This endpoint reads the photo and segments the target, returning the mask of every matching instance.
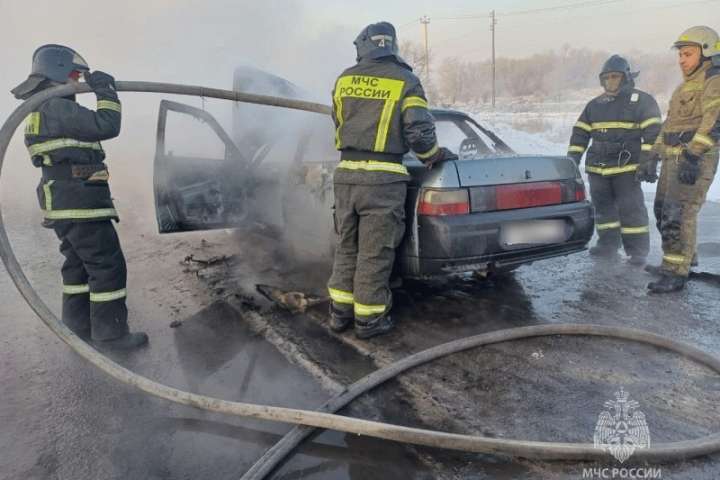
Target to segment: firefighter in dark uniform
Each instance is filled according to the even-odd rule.
[[[653,150],[656,155],[650,168],[654,170],[659,159],[662,163],[661,172],[654,205],[655,215],[662,239],[663,257],[661,266],[647,269],[652,273],[660,274],[660,280],[649,283],[648,288],[653,293],[667,293],[685,288],[691,265],[696,264],[696,241],[697,217],[712,183],[718,166],[718,142],[720,138],[720,39],[717,32],[707,26],[695,26],[683,32],[675,43],[684,80],[672,95],[666,120]]]
[[[574,126],[568,153],[579,164],[582,156],[587,150],[585,170],[588,174],[592,200],[596,213],[597,244],[589,250],[592,255],[614,258],[622,242],[630,264],[644,266],[649,249],[649,237],[648,216],[640,181],[656,181],[637,172],[638,166],[642,159],[650,155],[662,122],[658,105],[652,96],[635,88],[634,81],[638,74],[631,71],[629,63],[619,55],[614,55],[605,62],[599,79],[606,92],[588,103]]]
[[[437,144],[434,120],[427,107],[427,102],[421,83],[399,54],[395,28],[385,21],[367,26],[354,41],[357,51],[357,64],[344,71],[337,80],[333,93],[333,118],[336,128],[336,148],[341,151],[341,160],[334,174],[335,220],[338,235],[333,270],[328,286],[332,300],[330,327],[336,331],[342,331],[354,324],[357,338],[367,338],[390,331],[395,326],[390,314],[392,303],[389,281],[395,258],[395,251],[403,237],[405,226],[405,200],[409,174],[401,160],[410,148],[425,165],[457,157]]]
[[[115,348],[132,348],[147,343],[147,335],[141,332],[130,333],[128,329],[126,299],[126,264],[112,220],[118,221],[108,185],[109,173],[104,161],[105,154],[99,142],[119,136],[121,121],[121,108],[111,75],[98,71],[90,72],[87,62],[74,50],[60,45],[43,45],[33,53],[32,71],[28,79],[11,92],[19,99],[27,99],[35,93],[60,84],[77,82],[82,75],[97,97],[97,111],[92,111],[76,103],[74,96],[47,100],[27,118],[24,140],[34,166],[42,169],[42,178],[36,192],[44,215],[43,225],[53,229],[61,242],[60,251],[66,259],[62,267],[63,291],[62,321],[81,338],[94,340],[97,345]]]

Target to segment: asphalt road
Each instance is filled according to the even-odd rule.
[[[129,263],[131,327],[149,331],[152,344],[136,354],[116,356],[116,360],[133,370],[171,385],[221,398],[314,409],[331,394],[329,385],[348,383],[371,370],[429,346],[471,334],[537,323],[574,322],[629,325],[668,335],[720,355],[720,285],[711,281],[693,281],[685,292],[661,297],[648,296],[645,287],[650,275],[621,263],[599,264],[584,253],[525,266],[506,278],[488,281],[465,278],[444,282],[407,283],[396,293],[398,330],[368,343],[327,332],[323,306],[295,316],[273,309],[253,292],[256,282],[321,294],[326,272],[323,266],[298,266],[282,257],[269,237],[223,231],[158,237],[152,223],[130,218],[118,225]],[[0,347],[0,479],[93,479],[97,478],[236,479],[290,427],[271,423],[222,417],[152,399],[112,381],[80,359],[46,329],[23,302],[4,271],[0,271],[0,300],[3,331]],[[347,413],[404,424],[509,438],[591,442],[598,414],[621,386],[645,414],[653,442],[679,440],[719,431],[720,379],[705,369],[654,348],[606,340],[547,338],[490,347],[457,355],[411,373],[381,388]],[[410,448],[391,443],[327,432],[315,438],[276,473],[276,478],[569,478],[582,478],[583,469],[606,465],[529,461]],[[33,284],[53,308],[59,308],[61,260],[53,233],[38,226],[36,212],[17,209],[5,212],[15,246]],[[711,203],[703,211],[699,238],[702,270],[720,273],[720,206]],[[720,477],[720,454],[680,463],[661,465],[664,479],[712,479]],[[199,258],[236,254],[234,258],[205,270],[181,262],[190,253]],[[264,330],[242,313],[259,308],[268,328]],[[658,237],[653,235],[654,261],[659,257]],[[618,466],[609,456],[607,466]]]

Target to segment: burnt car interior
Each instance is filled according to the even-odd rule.
[[[240,223],[248,215],[246,198],[251,185],[247,181],[260,163],[267,150],[261,147],[250,155],[239,148],[211,114],[199,108],[163,99],[160,104],[154,171],[154,189],[159,232],[164,233],[229,227]],[[187,115],[210,128],[224,146],[224,156],[220,158],[176,155],[167,141],[168,118],[170,114]]]
[[[325,199],[331,189],[331,172],[338,158],[333,149],[330,129],[322,122],[305,126],[297,137],[293,151],[287,154],[289,161],[273,180],[263,179],[266,168],[259,168],[274,146],[274,140],[253,125],[258,121],[248,118],[244,118],[245,129],[235,125],[234,133],[241,143],[236,143],[211,114],[203,109],[168,100],[162,100],[159,109],[154,174],[155,202],[159,233],[239,227],[250,213],[251,194],[260,184],[289,182]],[[511,148],[492,132],[460,112],[434,111],[438,136],[441,143],[458,152],[461,160],[503,154],[514,154]],[[205,154],[177,155],[168,136],[169,118],[174,115],[188,116],[200,125],[191,128],[209,128],[223,147],[224,153],[208,159]]]

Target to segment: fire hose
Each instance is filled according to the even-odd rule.
[[[684,356],[720,373],[720,359],[691,345],[649,332],[625,327],[584,324],[537,325],[496,331],[453,341],[422,351],[374,372],[359,380],[331,399],[317,411],[295,409],[229,401],[175,389],[132,372],[104,356],[69,330],[45,304],[28,280],[15,255],[7,235],[0,204],[0,256],[13,282],[30,307],[51,331],[84,359],[116,380],[153,396],[206,411],[297,425],[285,438],[269,450],[242,478],[263,478],[297,445],[316,428],[328,429],[410,444],[469,452],[507,455],[515,457],[562,460],[598,460],[607,458],[607,453],[591,444],[530,441],[484,437],[413,428],[332,414],[358,396],[411,368],[451,354],[482,346],[529,338],[558,335],[600,336],[652,345]],[[146,82],[117,82],[117,91],[157,93],[198,96],[301,110],[329,115],[330,107],[311,102],[193,86]],[[634,458],[640,461],[676,461],[720,451],[720,432],[696,439],[656,444],[635,451]],[[17,107],[0,129],[0,179],[7,149],[14,133],[21,122],[41,104],[51,98],[91,92],[86,84],[58,86],[38,93]]]

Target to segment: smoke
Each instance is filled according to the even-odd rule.
[[[106,71],[120,80],[139,80],[194,84],[231,90],[234,70],[239,65],[250,65],[286,78],[302,87],[309,98],[328,103],[333,81],[339,72],[354,61],[353,39],[356,32],[328,21],[312,22],[314,12],[300,0],[230,1],[165,0],[114,2],[82,0],[27,2],[0,0],[0,40],[6,47],[3,52],[3,67],[0,71],[0,91],[8,92],[29,74],[32,52],[40,45],[47,43],[67,44],[78,50],[94,69]],[[120,98],[123,104],[123,129],[120,137],[104,143],[111,176],[111,188],[124,224],[130,219],[148,233],[156,231],[152,189],[158,104],[163,97],[205,108],[213,114],[229,132],[232,128],[233,103],[147,94],[123,93]],[[31,166],[19,132],[13,142],[6,159],[0,198],[6,208],[17,205],[27,210],[33,221],[41,219],[34,192],[40,172]],[[292,112],[278,110],[272,123],[264,126],[278,135],[297,136],[297,129],[285,125],[301,123]],[[203,129],[190,126],[172,127],[198,148],[206,145]],[[18,102],[8,93],[0,96],[0,113],[4,119]],[[82,95],[78,102],[92,108],[96,102],[91,95]]]

